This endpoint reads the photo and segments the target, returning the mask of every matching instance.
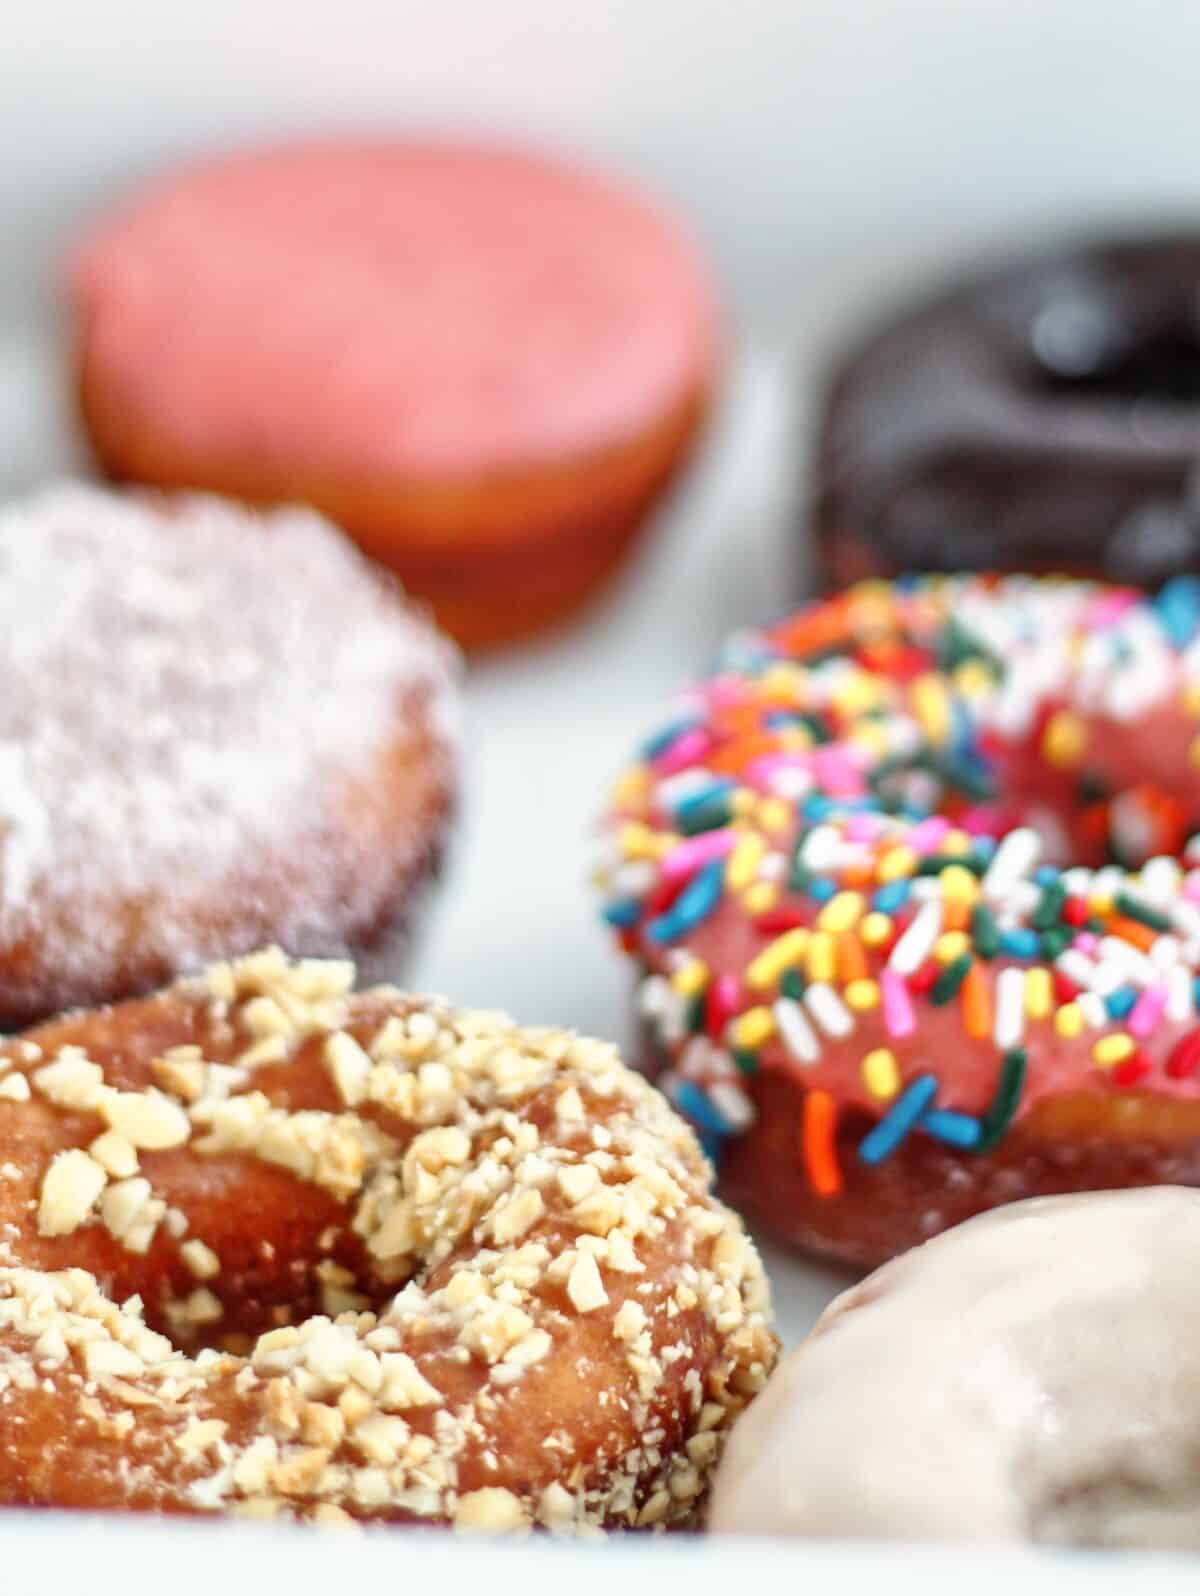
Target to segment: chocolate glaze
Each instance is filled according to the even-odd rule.
[[[1058,570],[1153,586],[1180,570],[1200,568],[1200,235],[1122,241],[1065,250],[974,278],[898,315],[857,347],[833,375],[818,444],[812,517],[821,577],[832,588],[862,577],[922,569]]]

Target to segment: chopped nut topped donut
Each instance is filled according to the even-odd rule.
[[[423,1521],[486,1530],[668,1525],[695,1517],[731,1419],[761,1387],[775,1360],[765,1275],[738,1221],[709,1195],[707,1166],[689,1129],[608,1045],[382,989],[355,994],[351,964],[290,960],[268,949],[142,1000],[59,1020],[0,1045],[0,1338],[0,1503],[285,1517],[314,1522]]]

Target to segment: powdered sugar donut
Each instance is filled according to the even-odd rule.
[[[0,1027],[10,1029],[64,1008],[126,996],[218,955],[244,951],[270,938],[307,953],[395,956],[414,901],[441,847],[454,780],[455,665],[451,648],[331,528],[307,511],[257,516],[212,499],[140,500],[66,485],[0,511]]]
[[[924,579],[861,587],[730,644],[713,676],[683,700],[617,787],[601,874],[606,916],[641,969],[640,1004],[651,1032],[648,1065],[709,1140],[726,1193],[792,1242],[870,1265],[982,1209],[1026,1195],[1163,1182],[1200,1184],[1200,851],[1187,841],[1200,819],[1200,585],[1184,578],[1152,601],[1131,591],[1053,580]]]
[[[0,1503],[295,1518],[439,1523],[488,1530],[672,1524],[695,1517],[732,1418],[763,1384],[775,1358],[764,1273],[737,1219],[709,1196],[709,1171],[689,1130],[608,1045],[382,989],[355,994],[350,964],[291,960],[269,949],[142,1000],[53,1022],[0,1047]]]
[[[84,419],[102,465],[116,479],[229,493],[254,502],[308,502],[323,511],[432,604],[439,621],[465,643],[492,643],[540,627],[576,606],[614,568],[695,437],[712,384],[716,345],[712,295],[692,244],[649,203],[606,180],[529,152],[450,142],[351,140],[276,148],[209,161],[160,183],[99,229],[82,251],[74,273],[79,381]]]

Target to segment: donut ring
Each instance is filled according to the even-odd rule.
[[[1179,1187],[1027,1201],[976,1219],[891,1263],[831,1304],[803,1346],[785,1359],[734,1435],[717,1477],[710,1523],[713,1530],[829,1537],[1199,1548],[1196,1355],[1200,1316],[1193,1265],[1200,1239],[1200,1194]]]
[[[490,1530],[676,1524],[695,1515],[730,1419],[763,1383],[775,1357],[763,1271],[736,1218],[708,1196],[708,1169],[688,1129],[609,1046],[379,989],[354,995],[352,965],[287,959],[274,949],[220,967],[151,998],[58,1020],[0,1045],[0,1424],[0,1503],[311,1519],[444,1523]]]
[[[714,676],[683,702],[617,786],[601,874],[606,917],[641,970],[640,1006],[651,1033],[647,1066],[709,1142],[726,1196],[795,1244],[869,1266],[983,1209],[1027,1195],[1166,1182],[1200,1185],[1200,848],[1186,840],[1200,817],[1200,585],[1182,578],[1151,602],[1128,590],[1035,579],[932,578],[860,587],[766,631],[733,640]]]
[[[0,509],[0,1028],[8,1032],[62,1011],[143,993],[204,963],[277,942],[297,954],[357,958],[379,974],[395,975],[442,852],[457,784],[457,658],[451,646],[327,523],[305,510],[254,513],[212,498],[138,496],[62,484]]]
[[[1195,300],[1200,271],[1200,237],[1181,236],[1122,240],[1052,252],[974,277],[896,315],[853,350],[832,377],[816,451],[811,521],[825,583],[836,589],[869,576],[889,577],[912,570],[1050,570],[1151,586],[1200,565],[1200,515],[1195,464],[1200,448],[1200,343]]]

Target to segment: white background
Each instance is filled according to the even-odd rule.
[[[586,885],[588,830],[609,780],[674,688],[700,669],[725,631],[784,610],[797,594],[802,558],[792,528],[816,377],[845,329],[912,279],[999,246],[1123,218],[1194,219],[1200,208],[1200,5],[1189,0],[686,0],[252,0],[0,1],[0,489],[11,490],[77,461],[63,379],[60,291],[62,253],[90,218],[136,178],[179,156],[259,136],[347,127],[476,130],[528,137],[631,173],[675,206],[703,239],[720,278],[735,339],[723,404],[704,454],[610,598],[567,634],[477,668],[468,685],[467,783],[461,837],[412,980],[461,1000],[620,1037],[627,1034],[628,980],[596,924]],[[795,1339],[834,1287],[837,1277],[769,1254],[785,1331]]]

